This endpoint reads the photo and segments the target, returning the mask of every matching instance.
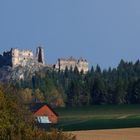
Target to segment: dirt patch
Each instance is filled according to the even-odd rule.
[[[121,116],[117,119],[124,119],[128,117],[130,115],[123,115],[125,116]]]
[[[103,130],[97,130],[81,131],[77,131],[71,132],[77,136],[77,140],[140,140],[140,128],[132,128],[128,129],[119,129]]]

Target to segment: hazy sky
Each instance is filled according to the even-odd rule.
[[[116,67],[120,60],[121,59],[131,61],[135,61],[140,58],[140,0],[0,0],[0,53],[10,50],[11,47],[16,47],[22,49],[30,49],[35,50],[38,45],[43,45],[45,49],[45,54],[46,62],[50,64],[56,62],[57,58],[64,57],[73,56],[77,58],[82,57],[86,58],[90,63],[90,64],[94,66],[98,64],[103,68]]]

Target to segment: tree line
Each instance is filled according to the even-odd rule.
[[[140,103],[140,61],[138,60],[134,63],[130,62],[126,62],[122,59],[116,68],[110,68],[102,70],[99,65],[92,67],[90,71],[85,74],[78,71],[76,66],[74,70],[66,68],[65,71],[61,71],[49,70],[45,72],[43,71],[37,72],[32,78],[32,80],[20,81],[16,83],[16,86],[21,89],[23,89],[24,96],[24,100],[28,102],[33,101],[47,102],[55,106],[88,106],[98,104],[136,104]],[[30,95],[30,99],[26,96]]]

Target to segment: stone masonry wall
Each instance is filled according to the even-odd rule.
[[[79,59],[77,60],[71,57],[72,58],[66,59],[62,58],[64,59],[58,59],[57,64],[56,62],[55,69],[56,69],[64,71],[66,68],[67,67],[69,69],[71,69],[72,67],[73,71],[75,67],[77,67],[79,72],[83,71],[85,73],[89,72],[88,71],[88,64],[87,60],[81,59]]]
[[[12,56],[12,67],[19,65],[24,66],[28,64],[26,63],[30,63],[33,62],[34,59],[33,52],[28,50],[27,51],[23,50],[13,49],[11,50]]]
[[[35,60],[33,52],[30,50],[21,50],[14,48],[13,47],[10,51],[6,52],[5,52],[1,55],[0,56],[0,67],[7,66],[16,67],[14,66],[19,66],[34,65],[36,63],[44,64],[44,51],[41,51],[41,56],[40,54],[41,60],[41,62]],[[39,60],[39,59],[40,58],[36,59]]]

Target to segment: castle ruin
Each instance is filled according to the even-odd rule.
[[[67,59],[63,58],[59,59],[58,60],[55,66],[55,69],[62,71],[64,71],[67,67],[68,70],[72,69],[73,71],[75,68],[76,66],[78,70],[80,72],[84,71],[83,72],[83,73],[87,73],[88,71],[88,64],[87,60],[86,60],[82,58],[78,59],[78,60],[72,57],[71,57]]]
[[[10,48],[12,49],[8,52],[4,52],[3,55],[0,55],[0,67],[7,66],[9,66],[14,67],[19,66],[34,65],[36,63],[41,64],[45,64],[44,59],[44,49],[42,47],[38,47],[37,50],[36,55],[37,53],[36,58],[35,60],[34,55],[32,51],[30,50],[21,50],[14,48]]]
[[[70,69],[74,70],[76,66],[79,72],[83,71],[83,73],[87,73],[88,71],[88,64],[87,60],[81,58],[79,59],[78,60],[72,57],[71,57],[67,59],[64,58],[58,59],[57,63],[54,65],[47,65],[45,64],[44,55],[44,49],[42,47],[38,47],[36,50],[36,56],[34,56],[33,52],[30,50],[20,50],[15,48],[11,48],[11,50],[7,52],[4,52],[3,55],[0,55],[0,67],[6,66],[10,66],[14,68],[14,67],[21,66],[23,67],[28,66],[35,66],[40,67],[38,66],[54,68],[55,70],[64,71],[67,67],[69,71]]]
[[[45,64],[44,55],[44,49],[42,47],[38,47],[36,51],[36,58],[37,62],[44,64]]]

